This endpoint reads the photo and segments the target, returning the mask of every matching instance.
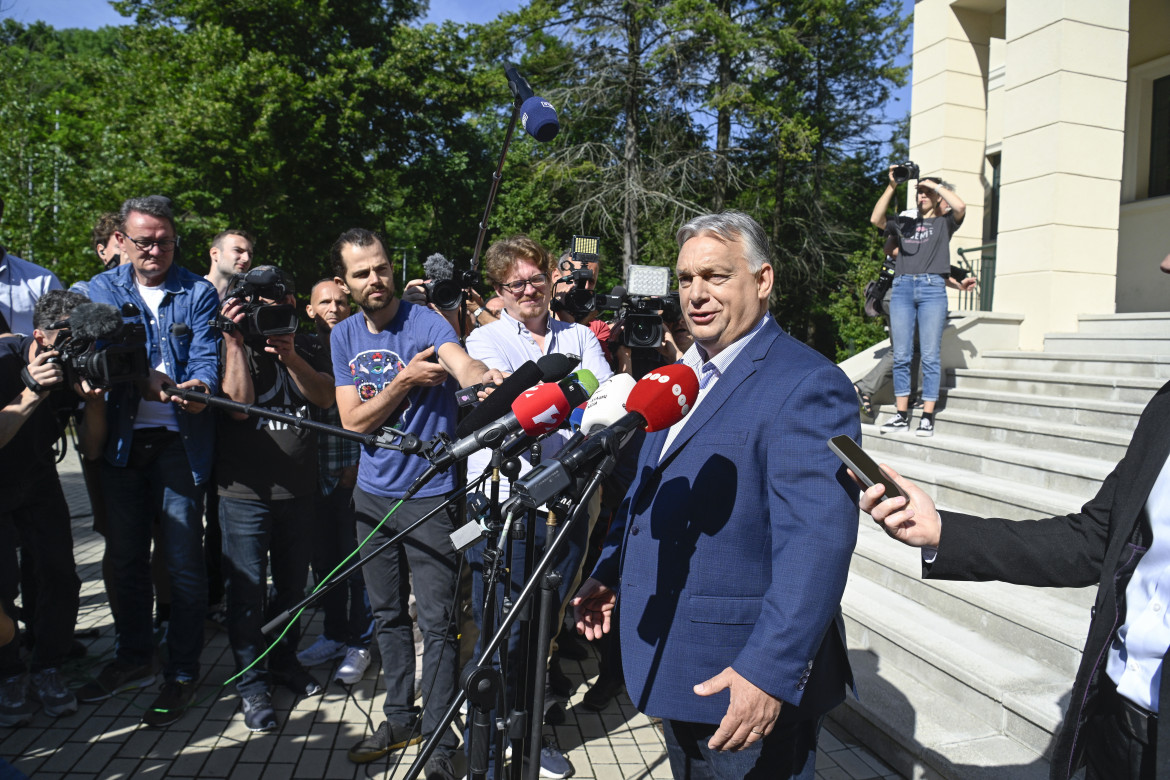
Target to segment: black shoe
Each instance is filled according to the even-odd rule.
[[[584,694],[582,702],[587,709],[594,711],[603,710],[624,688],[624,683],[619,679],[608,677],[598,677],[597,682]]]
[[[415,731],[412,726],[393,725],[383,721],[381,726],[372,734],[349,749],[348,758],[355,763],[367,763],[382,758],[392,751],[422,742],[422,736]]]
[[[450,758],[445,756],[433,756],[425,765],[423,777],[427,780],[457,780],[453,765]]]
[[[104,666],[96,678],[82,686],[77,693],[77,698],[80,702],[89,703],[101,702],[119,693],[148,687],[154,683],[156,678],[151,666],[147,664],[139,666],[125,663],[116,659]]]
[[[272,705],[270,696],[267,690],[243,696],[241,704],[246,727],[254,733],[266,732],[275,729],[277,725],[275,710]]]
[[[194,694],[196,685],[193,680],[174,679],[164,682],[158,696],[142,716],[142,721],[145,725],[158,728],[169,726],[179,720],[185,712]]]
[[[564,659],[580,661],[590,657],[589,643],[574,630],[563,629],[557,639],[557,655]]]
[[[556,696],[566,699],[570,698],[577,686],[564,673],[561,669],[559,664],[554,660],[549,666],[547,677],[547,685],[550,692]]]
[[[323,693],[323,686],[310,673],[298,664],[285,670],[272,671],[273,678],[296,696],[312,697]]]
[[[566,713],[564,705],[555,699],[550,701],[546,701],[544,716],[544,724],[552,726],[563,725],[566,721]]]

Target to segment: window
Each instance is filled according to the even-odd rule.
[[[1170,194],[1170,75],[1152,81],[1152,112],[1150,130],[1150,152],[1148,196],[1153,197]]]

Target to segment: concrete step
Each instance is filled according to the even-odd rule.
[[[1001,644],[1015,648],[1032,658],[1067,674],[1070,680],[1075,677],[1097,587],[1066,589],[1037,588],[998,582],[956,582],[922,579],[921,551],[901,544],[891,539],[866,515],[862,513],[858,539],[851,570],[889,591],[905,597]]]
[[[1040,372],[1053,371],[1071,374],[1082,374],[1106,376],[1137,376],[1170,379],[1170,359],[1163,355],[1098,355],[1089,353],[1033,352],[984,352],[973,367],[996,370]]]
[[[1170,312],[1140,312],[1137,313],[1103,314],[1095,315],[1083,314],[1078,316],[1078,333],[1084,334],[1166,335],[1170,335]]]
[[[1065,425],[1074,429],[1084,427],[1132,431],[1136,426],[1145,404],[1116,401],[1104,401],[1041,395],[994,390],[975,390],[965,387],[956,387],[947,391],[944,406],[939,413],[954,411],[976,412],[1006,417],[1016,417]]]
[[[923,439],[913,435],[897,434],[880,435],[878,440],[867,439],[867,445],[875,458],[879,452],[897,460],[915,460],[919,463],[951,467],[973,474],[980,474],[1012,481],[1022,486],[1035,487],[1079,497],[1095,495],[1101,483],[1114,466],[1114,462],[1033,448],[1008,445],[956,435],[952,426],[943,425],[945,418],[939,417],[940,429],[935,436]]]
[[[1094,333],[1046,334],[1044,340],[1044,351],[1049,353],[1058,352],[1076,352],[1113,353],[1124,355],[1155,355],[1170,356],[1170,332],[1163,335]]]
[[[1048,749],[1063,716],[1063,698],[1071,688],[1071,675],[1038,662],[1017,649],[999,643],[909,599],[886,590],[866,578],[851,573],[842,602],[848,638],[853,648],[872,650],[884,665],[889,664],[955,703],[951,713],[967,713],[998,734],[1011,738],[1040,756]],[[971,733],[972,738],[986,738],[987,732]]]
[[[880,657],[876,653],[851,639],[850,657],[860,699],[850,697],[827,715],[831,722],[851,735],[904,777],[919,780],[950,778],[961,780],[1045,780],[1050,773],[1047,759],[958,708],[956,703]]]
[[[954,387],[974,391],[993,391],[1043,395],[1049,397],[1072,398],[1133,403],[1144,405],[1165,382],[1158,378],[1074,374],[1062,372],[1032,372],[962,368],[954,370]]]

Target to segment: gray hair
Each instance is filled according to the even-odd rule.
[[[711,235],[725,242],[738,241],[742,243],[744,248],[744,255],[751,273],[758,273],[765,264],[770,265],[770,247],[768,239],[762,226],[750,216],[740,211],[725,211],[720,213],[703,215],[691,219],[677,231],[676,240],[680,249],[689,239],[704,235]]]
[[[130,198],[123,203],[118,214],[118,222],[120,229],[124,230],[127,221],[131,213],[141,213],[170,223],[172,232],[176,231],[171,199],[160,195],[149,195],[149,196]]]

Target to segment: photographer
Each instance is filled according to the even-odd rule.
[[[100,702],[118,692],[147,687],[155,681],[150,566],[151,528],[156,519],[161,523],[162,548],[171,579],[172,601],[164,686],[143,717],[144,724],[161,727],[176,721],[194,693],[208,597],[202,538],[203,485],[208,477],[213,457],[215,421],[202,404],[173,398],[162,391],[168,384],[214,392],[218,389],[217,339],[210,325],[219,303],[211,283],[174,263],[178,240],[169,200],[158,195],[126,200],[119,213],[119,228],[115,233],[120,253],[128,262],[94,277],[90,282],[91,299],[119,307],[130,303],[141,313],[134,316],[145,329],[148,360],[153,369],[146,380],[116,384],[107,395],[107,420],[109,427],[102,476],[108,519],[107,547],[116,573],[117,610],[114,615],[117,643],[117,657],[78,692],[79,701]]]
[[[909,431],[910,368],[915,329],[918,333],[923,375],[923,413],[916,434],[920,436],[932,436],[934,432],[934,414],[941,382],[941,340],[948,309],[945,281],[950,269],[949,240],[965,218],[966,204],[951,190],[941,187],[942,180],[937,177],[927,177],[917,182],[918,217],[887,219],[887,213],[899,181],[917,177],[917,166],[908,164],[904,166],[889,166],[887,187],[876,203],[871,216],[871,223],[898,239],[899,253],[891,292],[890,317],[894,357],[895,415],[880,428],[882,433]],[[949,210],[942,212],[939,205],[945,202]]]
[[[0,606],[12,615],[22,569],[30,574],[38,608],[31,610],[32,594],[25,590],[24,619],[35,638],[28,667],[21,658],[19,641],[0,648],[0,726],[13,727],[29,722],[39,701],[48,716],[56,717],[77,711],[77,699],[60,678],[60,666],[68,659],[78,612],[80,583],[74,565],[70,514],[57,473],[53,446],[63,433],[63,416],[76,410],[79,396],[87,402],[78,427],[83,454],[91,458],[98,456],[105,433],[105,404],[101,393],[82,380],[70,389],[65,386],[66,373],[55,347],[68,337],[68,331],[51,327],[67,320],[75,307],[88,301],[83,295],[52,289],[38,300],[34,312],[32,337],[0,336],[0,473],[4,474],[6,489],[0,493]],[[17,545],[21,548],[21,566],[17,564]]]
[[[302,599],[309,566],[317,478],[317,432],[232,411],[218,416],[216,472],[219,497],[229,638],[238,669],[247,669],[237,681],[246,727],[256,733],[277,727],[265,664],[254,665],[268,644],[261,631],[266,609],[273,615]],[[294,333],[297,321],[292,278],[274,266],[259,266],[246,274],[237,274],[223,304],[224,328],[221,394],[232,400],[306,418],[334,404],[334,392],[326,350],[316,336]],[[297,696],[315,695],[323,690],[295,658],[300,626],[295,621],[267,656],[267,669]],[[273,597],[266,599],[270,555]]]
[[[575,257],[573,253],[564,253],[558,263],[558,270],[562,275],[555,285],[550,307],[554,317],[565,322],[586,325],[596,336],[602,348],[606,360],[613,368],[614,362],[609,343],[612,335],[610,324],[600,319],[600,311],[595,308],[587,312],[575,312],[567,299],[576,290],[595,292],[600,272],[600,260],[598,255],[587,255],[583,257]],[[566,276],[574,276],[583,271],[588,272],[590,277],[582,279],[580,284],[575,284],[573,279],[566,280]]]

